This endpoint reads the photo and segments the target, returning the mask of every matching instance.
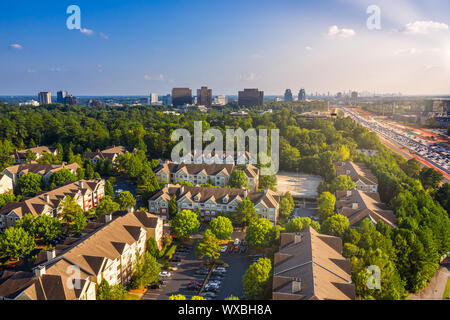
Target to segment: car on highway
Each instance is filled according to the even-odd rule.
[[[227,246],[222,246],[221,251],[221,253],[223,253],[227,251]]]

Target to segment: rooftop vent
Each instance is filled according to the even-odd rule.
[[[299,278],[295,278],[292,282],[292,293],[295,294],[300,292],[301,290],[301,279]]]
[[[40,277],[46,274],[46,267],[42,265],[37,267],[34,270],[35,275],[36,277]]]
[[[352,209],[356,210],[357,208],[358,210],[358,203],[352,203]]]
[[[55,258],[56,256],[56,250],[54,249],[50,249],[52,250],[47,250],[46,253],[47,257],[47,261],[49,261]]]
[[[105,222],[108,223],[112,221],[112,215],[110,214],[106,214],[105,217]]]
[[[295,234],[294,239],[294,244],[300,243],[302,239],[302,235],[300,234]]]

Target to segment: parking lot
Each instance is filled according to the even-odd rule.
[[[231,295],[243,298],[242,276],[248,268],[252,262],[253,257],[249,256],[244,241],[244,249],[242,250],[242,241],[245,235],[242,231],[238,230],[232,234],[232,239],[225,252],[221,253],[220,259],[230,266],[226,268],[218,266],[210,275],[207,282],[204,287],[202,286],[209,273],[210,270],[202,266],[203,260],[197,258],[194,252],[195,242],[202,238],[203,226],[201,232],[194,236],[194,243],[186,247],[189,253],[185,254],[181,261],[172,265],[178,264],[177,270],[171,272],[170,277],[163,277],[165,284],[157,289],[148,289],[141,299],[146,300],[167,300],[171,295],[180,294],[184,295],[188,299],[199,294],[200,289],[204,288],[200,294],[211,300],[222,300]],[[239,245],[234,245],[235,239],[239,239]]]

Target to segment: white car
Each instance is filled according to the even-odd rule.
[[[171,275],[171,273],[167,271],[161,271],[159,274],[159,276],[164,277],[170,277]]]
[[[227,251],[227,246],[222,246],[221,251],[223,253]]]
[[[235,239],[234,244],[235,245],[239,245],[240,241],[239,239]]]

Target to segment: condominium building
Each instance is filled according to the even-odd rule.
[[[117,159],[117,157],[128,152],[126,148],[123,146],[113,146],[101,151],[101,150],[98,149],[94,152],[87,152],[83,155],[85,159],[89,159],[93,162],[91,163],[95,163],[99,160],[103,160],[103,161],[107,159],[111,161],[113,164]]]
[[[13,158],[15,164],[20,163],[22,163],[26,161],[26,159],[28,151],[29,151],[33,152],[36,156],[36,160],[40,159],[44,154],[46,152],[47,152],[53,155],[58,155],[58,150],[59,149],[50,147],[44,146],[39,146],[31,148],[22,150],[16,150],[9,155]]]
[[[126,284],[130,281],[140,257],[144,255],[146,248],[146,243],[149,238],[154,238],[157,242],[161,242],[163,228],[162,219],[145,212],[130,211],[117,212],[112,215],[104,215],[99,222],[91,223],[86,227],[81,238],[66,238],[65,243],[47,251],[41,251],[37,257],[33,272],[18,271],[20,272],[5,271],[0,279],[0,299],[19,300],[95,300],[98,286],[104,279],[109,285]]]
[[[293,97],[292,92],[290,89],[286,89],[284,96],[284,101],[292,102],[293,101]]]
[[[192,164],[167,162],[155,169],[155,174],[157,177],[159,182],[172,183],[177,183],[183,181],[189,182],[195,185],[199,185],[208,183],[215,186],[224,187],[228,185],[229,179],[233,171],[241,169],[233,164]],[[258,189],[259,179],[259,169],[252,165],[248,165],[242,170],[247,178],[250,191],[255,191]]]
[[[106,182],[102,179],[94,179],[92,180],[81,180],[70,183],[50,191],[44,191],[39,193],[34,197],[26,199],[20,202],[10,202],[4,205],[0,210],[0,232],[4,232],[5,229],[15,225],[17,220],[21,219],[27,214],[32,214],[33,216],[46,215],[53,217],[58,217],[61,213],[63,209],[61,204],[67,196],[71,196],[84,212],[96,206],[99,204],[105,193],[104,188]]]
[[[298,101],[305,101],[306,99],[306,93],[305,89],[300,89],[298,96]]]
[[[278,219],[280,196],[275,192],[268,190],[257,192],[250,192],[244,189],[228,188],[196,187],[190,187],[170,184],[159,191],[149,199],[149,211],[161,217],[165,220],[169,218],[169,202],[175,195],[178,211],[188,210],[196,211],[199,207],[201,221],[210,221],[223,213],[234,212],[241,201],[248,198],[253,202],[258,217],[267,219],[275,225]]]
[[[377,192],[378,186],[378,181],[376,177],[367,167],[364,163],[357,163],[348,161],[346,162],[341,162],[335,163],[336,175],[338,176],[342,175],[346,175],[350,177],[354,181],[356,185],[356,189],[366,192],[370,192],[374,193]]]
[[[355,287],[352,283],[351,272],[351,263],[341,255],[343,247],[341,238],[318,233],[312,227],[308,227],[304,231],[297,233],[280,233],[280,245],[279,252],[275,253],[274,258],[273,288],[272,297],[273,300],[353,300],[356,298]]]

